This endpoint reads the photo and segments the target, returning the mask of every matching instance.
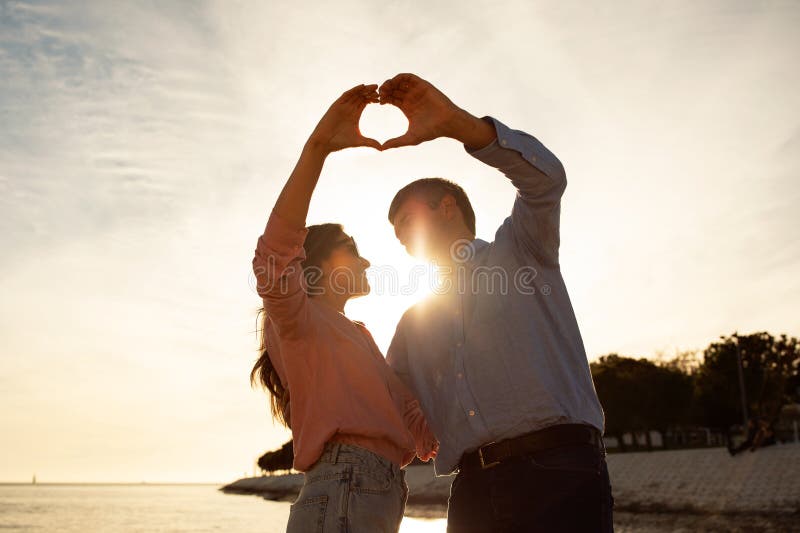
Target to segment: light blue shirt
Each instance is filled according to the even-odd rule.
[[[486,444],[562,423],[585,423],[603,431],[604,415],[593,384],[583,342],[558,263],[560,200],[567,184],[562,163],[533,136],[507,127],[492,117],[484,117],[495,125],[498,138],[488,146],[467,153],[502,172],[518,190],[510,215],[498,229],[493,242],[476,239],[460,250],[458,275],[453,281],[453,290],[434,295],[407,310],[400,321],[386,358],[391,366],[417,396],[429,425],[441,443],[434,465],[438,476],[455,472],[462,455]]]

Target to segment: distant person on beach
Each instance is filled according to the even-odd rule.
[[[736,447],[733,446],[729,430],[728,443],[728,450],[731,456],[733,456],[743,451],[751,448],[758,430],[756,418],[750,418],[747,423],[745,440]]]
[[[767,418],[760,418],[758,424],[758,430],[751,446],[750,451],[753,452],[758,449],[776,444],[776,440],[773,425]]]
[[[738,446],[734,448],[729,445],[729,453],[733,456],[746,450],[753,452],[762,447],[770,446],[776,444],[775,432],[771,423],[765,418],[760,417],[758,418],[752,418],[748,420],[747,433],[746,439]]]
[[[418,403],[388,365],[365,326],[344,316],[344,306],[349,299],[367,294],[370,289],[364,272],[371,264],[360,255],[353,239],[337,224],[306,225],[309,203],[327,156],[335,151],[360,145],[381,149],[377,141],[363,137],[357,127],[364,106],[378,100],[377,85],[359,85],[346,92],[331,105],[307,141],[297,163],[272,210],[263,235],[258,240],[253,265],[259,295],[263,298],[261,354],[251,373],[251,381],[259,383],[271,393],[272,414],[292,429],[294,448],[294,468],[305,473],[305,483],[290,512],[287,531],[301,533],[316,531],[396,532],[402,519],[408,490],[401,468],[417,455],[425,462],[436,454],[437,442],[428,428]]]
[[[437,475],[457,474],[451,486],[448,511],[449,533],[505,531],[526,532],[612,532],[612,498],[602,439],[604,415],[595,391],[579,328],[559,269],[559,202],[567,184],[561,162],[535,138],[489,117],[479,119],[454,104],[432,84],[414,74],[400,74],[380,85],[380,103],[398,106],[410,121],[407,133],[382,144],[384,149],[415,145],[441,137],[456,139],[472,157],[502,172],[518,190],[510,215],[498,229],[493,242],[476,239],[475,213],[462,187],[442,178],[419,179],[402,188],[392,200],[388,215],[397,238],[411,255],[428,258],[440,265],[443,290],[406,311],[400,320],[387,356],[388,362],[415,394],[440,445],[435,461]]]

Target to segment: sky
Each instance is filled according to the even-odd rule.
[[[400,72],[414,72],[437,86],[458,105],[477,116],[489,115],[536,136],[562,160],[569,180],[561,211],[561,264],[590,360],[611,352],[644,358],[703,348],[723,334],[763,331],[800,335],[800,209],[800,68],[800,5],[796,2],[425,2],[421,0],[380,3],[347,1],[312,6],[295,2],[0,2],[0,425],[0,481],[71,481],[226,482],[251,472],[257,456],[289,439],[289,432],[270,421],[265,393],[250,389],[247,376],[257,353],[256,312],[261,303],[253,289],[251,262],[257,238],[307,136],[334,98],[353,85],[382,82]],[[476,208],[478,236],[488,240],[510,211],[516,191],[500,173],[470,157],[455,140],[443,139],[382,153],[362,147],[333,154],[326,162],[307,222],[341,222],[373,265],[374,280],[395,268],[399,283],[347,304],[347,315],[365,322],[385,351],[401,313],[426,292],[410,288],[408,273],[417,266],[395,239],[385,215],[394,192],[413,178],[445,176],[463,185]],[[404,122],[396,108],[369,106],[362,127],[382,140],[403,132]]]

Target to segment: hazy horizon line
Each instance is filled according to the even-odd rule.
[[[149,482],[145,481],[135,482],[126,482],[122,481],[114,482],[110,481],[96,482],[69,482],[65,481],[61,482],[57,481],[53,482],[43,482],[37,481],[34,483],[30,481],[25,482],[5,481],[0,481],[0,486],[15,486],[19,485],[26,486],[66,486],[70,485],[75,486],[98,486],[103,485],[126,486],[132,485],[139,486],[143,485],[154,486],[198,485],[206,486],[217,485],[224,485],[226,482]]]

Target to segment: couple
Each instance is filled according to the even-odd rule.
[[[380,85],[360,85],[347,91],[333,103],[310,136],[275,205],[257,245],[253,265],[264,307],[261,354],[250,377],[270,391],[273,415],[291,428],[294,441],[294,468],[305,473],[305,483],[290,513],[288,532],[397,532],[408,493],[402,468],[416,456],[425,461],[434,458],[437,475],[457,474],[452,484],[448,507],[448,532],[612,531],[612,499],[601,436],[604,422],[579,331],[558,264],[560,198],[567,184],[560,161],[531,135],[510,128],[490,117],[478,118],[458,107],[432,84],[412,74],[400,74]],[[353,239],[338,224],[305,225],[310,200],[328,154],[350,147],[366,146],[381,150],[418,144],[441,137],[457,139],[471,156],[501,171],[518,190],[511,213],[490,242],[475,238],[475,216],[467,196],[457,184],[436,177],[414,181],[399,191],[391,203],[388,216],[397,238],[410,254],[438,262],[451,289],[409,309],[401,319],[385,360],[364,324],[347,319],[343,312],[347,300],[370,292],[364,272],[370,263],[360,255]],[[382,144],[361,135],[357,126],[364,107],[371,103],[396,105],[409,119],[408,133]],[[505,277],[500,287],[487,281]]]

